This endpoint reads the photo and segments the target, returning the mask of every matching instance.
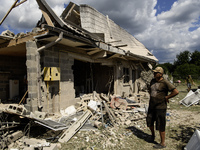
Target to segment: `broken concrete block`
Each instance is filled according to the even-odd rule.
[[[8,136],[8,142],[11,143],[12,143],[19,139],[23,136],[23,132],[22,131],[18,131],[13,133],[9,135]]]
[[[46,115],[47,115],[46,112],[42,112],[37,111],[33,112],[35,113],[31,112],[30,115],[31,118],[42,119],[42,120],[45,119]]]
[[[68,107],[65,109],[65,114],[70,115],[72,115],[76,113],[76,110],[74,105],[72,105]]]
[[[28,112],[26,108],[22,105],[14,104],[9,104],[7,108],[6,109],[7,112],[15,113],[21,115],[26,115],[27,111]]]
[[[50,143],[52,144],[48,147],[43,147],[43,149],[41,150],[57,150],[61,148],[61,146],[60,145],[55,143]]]
[[[48,142],[45,141],[47,140],[41,139],[30,138],[30,139],[27,138],[23,140],[24,145],[28,147],[40,148],[41,146],[41,148],[44,147],[49,147],[50,145],[50,143]]]
[[[125,122],[126,118],[125,118],[121,116],[120,118],[121,122]]]
[[[102,122],[96,121],[94,122],[94,126],[98,128],[102,127]]]
[[[14,33],[8,30],[4,31],[0,34],[3,36],[15,37],[14,36],[16,35]]]
[[[97,109],[97,105],[98,105],[97,101],[90,100],[88,104],[88,107],[91,108],[91,109],[96,111]]]
[[[128,125],[132,124],[131,123],[131,122],[132,121],[128,120],[123,124]]]

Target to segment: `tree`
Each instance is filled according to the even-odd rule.
[[[169,73],[173,73],[174,71],[174,65],[168,62],[169,63],[166,63],[162,64],[163,68],[167,68],[167,70]]]
[[[191,58],[190,63],[193,64],[200,66],[200,52],[196,50],[191,54]]]
[[[190,61],[191,53],[187,50],[185,51],[179,53],[181,54],[177,55],[176,56],[177,59],[174,63],[175,66],[186,64],[187,63],[188,65]]]
[[[179,52],[181,53],[176,55],[176,61],[174,61],[174,64],[167,63],[161,64],[158,65],[162,67],[168,75],[170,75],[172,74],[175,79],[186,79],[184,78],[188,75],[192,75],[195,79],[199,78],[200,74],[200,52],[196,50],[192,53],[187,50],[186,50],[182,52]]]
[[[185,63],[185,64],[178,66],[177,67],[174,73],[174,75],[178,78],[182,78],[183,80],[186,76],[191,75],[195,76],[199,74],[200,72],[200,67],[196,65],[192,64]]]

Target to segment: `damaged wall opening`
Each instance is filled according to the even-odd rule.
[[[7,56],[0,55],[0,60],[0,98],[3,103],[18,103],[23,96],[26,92],[27,88],[27,82],[26,71],[27,73],[26,64],[26,57]]]
[[[74,85],[76,96],[77,97],[81,95],[82,94],[86,94],[91,93],[94,91],[98,92],[99,93],[103,93],[107,94],[108,92],[111,93],[113,92],[113,87],[114,83],[113,81],[114,77],[113,72],[113,67],[103,66],[101,64],[97,63],[93,63],[85,62],[77,60],[74,60],[73,70],[74,78]]]

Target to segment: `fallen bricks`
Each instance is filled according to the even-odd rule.
[[[13,115],[20,118],[20,122],[9,122],[16,126],[22,125],[24,120],[21,121],[21,117],[22,118],[26,119],[26,124],[27,122],[26,128],[20,132],[17,130],[14,132],[19,133],[23,133],[22,136],[27,138],[27,141],[31,136],[31,130],[35,130],[35,126],[40,126],[48,131],[52,131],[52,137],[46,139],[52,139],[56,142],[65,143],[69,141],[79,130],[83,129],[86,124],[90,124],[92,126],[88,128],[87,127],[87,131],[94,130],[95,128],[100,129],[109,126],[110,128],[123,125],[128,126],[133,123],[135,125],[139,127],[143,127],[143,122],[140,126],[137,122],[144,119],[146,116],[146,112],[145,103],[141,101],[143,96],[139,96],[140,100],[138,102],[138,94],[137,96],[124,99],[120,98],[120,101],[118,101],[118,105],[112,108],[111,105],[111,99],[116,96],[108,97],[103,94],[99,94],[94,91],[93,93],[89,94],[82,95],[79,102],[73,106],[71,106],[62,111],[62,114],[47,118],[48,114],[44,112],[38,112],[40,111],[33,112],[29,112],[21,105],[13,105],[15,104],[4,105],[0,108],[0,112],[6,113],[11,116]],[[14,147],[18,147],[23,145],[23,148],[27,147],[27,145],[21,144],[20,145],[18,141],[21,139],[14,139],[10,142],[16,144],[14,145],[9,142],[3,144],[8,147],[10,145]],[[4,133],[4,137],[2,141],[9,137],[9,133],[5,134]],[[3,125],[1,121],[0,129],[3,129]],[[50,148],[46,145],[43,145],[44,148]],[[71,110],[74,112],[70,114],[69,112],[73,112]],[[53,148],[57,147],[55,144],[54,147]],[[7,124],[7,126],[12,126]],[[145,94],[142,95],[145,96]]]

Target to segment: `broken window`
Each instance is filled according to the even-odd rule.
[[[93,63],[85,62],[77,60],[74,60],[73,70],[74,78],[74,85],[76,96],[77,97],[85,93],[85,94],[90,93],[94,90],[99,93],[104,93],[113,92],[113,83],[114,85],[113,78],[113,67],[104,66],[98,63]]]
[[[123,68],[124,82],[125,83],[129,83],[130,77],[129,68]]]

